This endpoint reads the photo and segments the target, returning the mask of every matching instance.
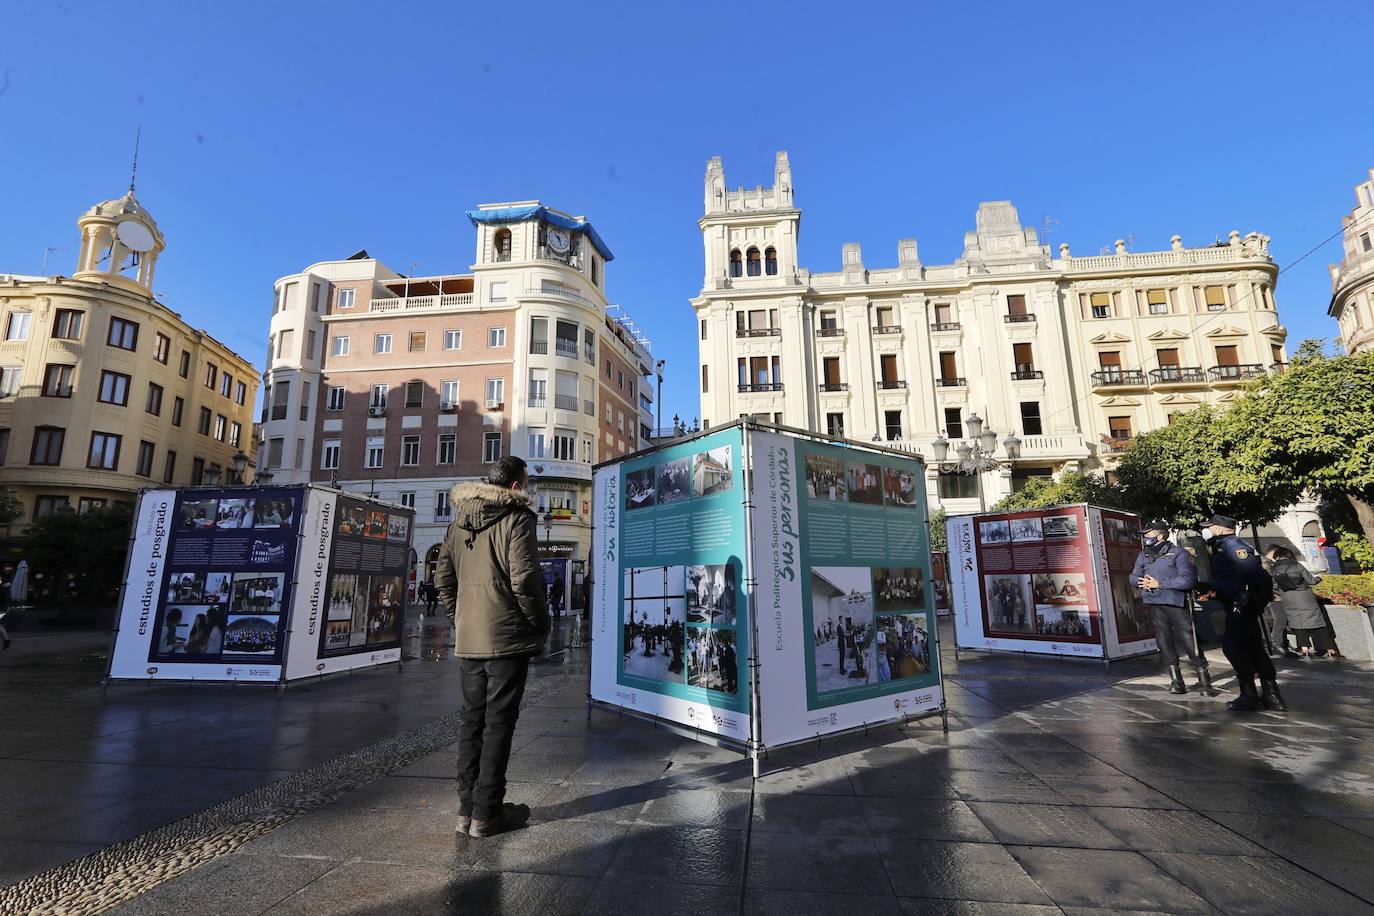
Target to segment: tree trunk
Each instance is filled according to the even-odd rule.
[[[1346,493],[1347,498],[1354,510],[1363,533],[1372,546],[1374,546],[1374,505],[1354,494]]]

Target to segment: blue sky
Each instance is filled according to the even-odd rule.
[[[708,157],[722,154],[730,186],[770,183],[774,150],[789,150],[802,219],[802,263],[814,270],[838,270],[841,243],[860,241],[869,266],[895,265],[897,238],[917,237],[927,264],[953,260],[980,200],[1013,199],[1027,225],[1059,220],[1048,240],[1087,255],[1129,234],[1137,250],[1165,248],[1172,233],[1198,245],[1234,230],[1266,232],[1283,266],[1335,231],[1374,155],[1374,68],[1369,64],[1374,7],[1367,3],[1053,4],[597,4],[403,3],[267,4],[10,2],[0,43],[0,272],[37,272],[50,245],[49,272],[71,272],[80,211],[125,189],[135,125],[143,126],[138,192],[169,238],[156,283],[163,301],[262,365],[273,278],[364,247],[400,271],[462,272],[472,263],[474,233],[462,211],[479,202],[533,198],[590,217],[616,253],[607,289],[645,328],[669,364],[663,416],[697,414],[696,345],[688,301],[701,287],[702,174]],[[1291,339],[1333,335],[1326,264],[1340,256],[1336,239],[1279,279],[1278,302]]]

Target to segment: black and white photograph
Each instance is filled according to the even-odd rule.
[[[688,627],[686,635],[687,683],[691,686],[724,693],[735,694],[738,688],[738,664],[735,643],[735,631],[728,629],[713,629],[701,627]]]
[[[154,650],[158,656],[167,656],[185,654],[191,627],[197,615],[204,612],[203,606],[169,606],[165,609],[160,629],[157,635]]]
[[[254,527],[253,500],[245,498],[219,500],[216,527],[220,529],[230,529],[249,528]]]
[[[1062,638],[1086,638],[1094,636],[1092,618],[1086,605],[1052,605],[1036,604],[1037,630],[1038,635]]]
[[[625,507],[627,511],[654,506],[656,502],[655,483],[655,474],[653,466],[636,471],[627,473],[626,480]]]
[[[275,653],[277,645],[278,627],[277,618],[267,618],[250,615],[230,615],[224,637],[222,656],[226,658],[233,656],[270,656]]]
[[[396,541],[406,541],[409,536],[409,531],[410,521],[408,517],[400,515],[388,515],[387,530],[387,536],[389,540]]]
[[[807,453],[804,459],[807,494],[810,499],[834,502],[848,502],[845,467],[843,462],[820,454]]]
[[[851,504],[882,505],[883,501],[882,480],[882,469],[877,465],[855,462],[845,464],[848,487],[848,499]]]
[[[707,496],[731,490],[733,482],[732,451],[731,446],[727,445],[692,455],[692,493],[698,496]]]
[[[230,600],[233,573],[225,572],[213,572],[206,574],[203,595],[203,600],[209,604],[222,604],[227,606]]]
[[[169,575],[166,602],[171,603],[199,603],[203,601],[205,585],[205,574],[198,572],[174,572]]]
[[[329,587],[326,616],[329,621],[350,621],[357,611],[358,602],[365,601],[365,577],[350,574],[336,574],[331,578]],[[361,590],[360,584],[364,586]]]
[[[687,621],[694,624],[734,625],[736,621],[736,577],[734,567],[729,564],[714,565],[690,565],[685,568]]]
[[[246,573],[237,575],[232,586],[231,612],[237,614],[280,614],[284,577],[283,573],[265,573],[253,574]]]
[[[926,613],[922,613],[880,615],[877,620],[876,645],[876,656],[879,682],[884,682],[922,676],[931,671]]]
[[[213,530],[216,526],[218,515],[218,499],[204,499],[182,502],[180,509],[179,528],[184,531],[203,530]]]
[[[884,502],[889,506],[913,508],[919,506],[919,481],[916,475],[908,470],[889,468],[882,468]]]
[[[925,607],[925,571],[917,567],[903,567],[899,568],[879,567],[873,569],[873,579],[876,610],[880,612],[920,609]]]
[[[1048,572],[1034,574],[1033,585],[1036,604],[1080,604],[1089,601],[1087,580],[1084,574],[1071,572]]]
[[[625,674],[661,681],[685,683],[684,632],[686,614],[685,571],[684,566],[659,566],[626,569],[624,577],[622,662]]]
[[[813,567],[811,574],[811,597],[813,637],[814,687],[817,695],[876,682],[875,658],[874,607],[872,574],[869,567]]]
[[[1010,538],[1014,542],[1041,541],[1044,536],[1040,516],[1030,516],[1010,519]]]
[[[665,462],[657,466],[657,499],[659,506],[687,501],[691,495],[691,483],[690,460],[685,458]]]
[[[291,526],[294,516],[294,500],[288,497],[258,497],[254,504],[252,526],[256,528],[274,528]]]
[[[1078,516],[1065,514],[1045,517],[1043,521],[1043,531],[1045,539],[1070,539],[1079,537],[1080,529]]]
[[[1032,599],[1030,575],[999,574],[984,576],[988,631],[1013,633],[1035,633],[1034,604]]]
[[[1006,544],[1011,540],[1009,523],[1005,520],[979,521],[979,535],[982,544]]]
[[[227,623],[227,612],[225,604],[196,608],[195,613],[190,616],[191,622],[185,640],[184,653],[189,656],[217,656],[222,652]]]
[[[371,576],[368,583],[368,592],[366,632],[366,644],[370,645],[397,641],[400,637],[400,630],[404,615],[403,595],[404,585],[400,576]]]

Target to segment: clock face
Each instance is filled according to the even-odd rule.
[[[552,227],[547,234],[547,241],[550,249],[556,253],[562,254],[567,252],[570,247],[570,238],[568,232],[562,228]]]

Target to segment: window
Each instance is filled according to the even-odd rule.
[[[85,313],[79,310],[65,309],[56,309],[52,337],[57,339],[80,340],[82,328]]]
[[[709,392],[709,367],[705,365],[701,365],[701,390],[704,394]]]
[[[488,329],[488,346],[491,348],[500,348],[506,345],[506,327],[493,327]]]
[[[1161,348],[1156,350],[1157,363],[1161,369],[1177,369],[1180,365],[1179,350],[1176,348]]]
[[[820,329],[823,331],[833,331],[838,330],[838,319],[836,311],[825,311],[820,313]]]
[[[388,333],[379,333],[374,336],[374,354],[389,354],[392,350],[392,335]]]
[[[935,323],[943,326],[947,326],[954,323],[952,308],[951,303],[936,303],[934,307],[934,313]]]
[[[840,384],[840,361],[838,357],[824,357],[823,362],[822,383],[823,387],[832,390],[837,389]]]
[[[241,442],[242,424],[239,422],[234,422],[230,424],[229,445],[233,447],[238,448]]]
[[[612,378],[613,367],[611,362],[608,358],[605,363],[605,376],[608,380]]]
[[[338,470],[341,448],[341,439],[325,439],[322,445],[320,464],[321,470]]]
[[[1235,345],[1217,345],[1215,349],[1216,358],[1218,366],[1234,366],[1239,365],[1239,360],[1238,347]]]
[[[495,281],[490,284],[489,289],[489,301],[493,303],[501,303],[507,301],[508,289],[508,283],[504,281]]]
[[[401,450],[401,466],[418,466],[420,462],[420,443],[421,437],[417,435],[407,435],[402,437]]]
[[[1374,243],[1372,243],[1370,234],[1367,232],[1361,234],[1360,238],[1363,251],[1368,252],[1374,249]]]
[[[10,430],[7,428],[0,428],[0,466],[4,465],[6,460],[10,435]]]
[[[289,381],[278,381],[273,386],[271,394],[271,405],[270,416],[272,420],[286,420],[289,404],[289,396],[290,385]]]
[[[341,386],[332,386],[327,389],[325,410],[330,411],[342,411],[344,408],[345,396],[345,388]]]
[[[300,404],[299,419],[303,421],[309,420],[309,411],[311,403],[311,383],[307,381],[302,383],[301,389],[302,393]]]
[[[315,330],[308,330],[306,334],[306,345],[305,358],[308,360],[314,360],[315,356],[317,334]]]
[[[828,413],[826,416],[826,424],[827,434],[833,437],[843,438],[845,434],[845,430],[844,417],[843,413]]]
[[[295,282],[284,284],[280,292],[278,307],[279,311],[285,311],[291,307],[297,285]]]
[[[408,352],[422,352],[426,349],[427,341],[427,333],[422,331],[417,332],[413,331],[408,334]]]
[[[494,233],[493,240],[494,260],[498,262],[506,262],[511,260],[512,254],[512,232],[506,228],[501,228]]]
[[[944,412],[945,434],[948,439],[962,439],[964,435],[960,408],[945,408]]]
[[[202,406],[199,411],[197,429],[199,434],[208,436],[210,433],[212,418],[212,414],[209,408]]]
[[[778,274],[778,264],[776,250],[770,246],[764,252],[765,273],[770,276]]]
[[[355,306],[356,296],[356,290],[352,288],[343,288],[338,290],[336,308],[341,309],[350,309]]]
[[[405,388],[405,407],[410,408],[416,408],[421,406],[424,386],[422,382],[417,380],[407,381]]]
[[[381,409],[385,409],[387,405],[388,385],[384,384],[375,384],[371,386],[369,404],[370,408]]]
[[[880,354],[880,380],[883,385],[893,385],[899,381],[898,377],[897,358],[896,354]]]
[[[1013,359],[1017,374],[1035,373],[1035,368],[1033,351],[1031,343],[1014,343],[1013,348]]]
[[[761,275],[761,262],[759,250],[756,248],[750,247],[746,254],[746,259],[747,275],[750,277],[756,277]]]
[[[707,340],[707,322],[704,318],[699,321],[700,329],[700,339],[703,341]]]
[[[207,362],[205,369],[204,381],[205,387],[209,388],[213,390],[216,386],[218,378],[218,368],[216,364]]]
[[[551,445],[551,458],[564,461],[573,461],[576,457],[577,440],[575,430],[555,429]]]
[[[213,430],[213,437],[218,441],[225,442],[227,435],[227,418],[221,414],[217,414],[214,419]]]
[[[1130,416],[1113,416],[1108,418],[1109,434],[1110,438],[1117,440],[1121,440],[1130,439],[1132,435],[1131,420]]]
[[[589,464],[593,462],[593,442],[591,438],[584,437],[581,444],[581,462]]]
[[[939,475],[937,479],[937,492],[941,499],[976,499],[979,495],[979,475],[972,474],[948,473]]]
[[[458,329],[450,329],[444,331],[444,350],[454,350],[461,349],[462,343],[462,331]]]
[[[939,355],[940,376],[941,382],[954,383],[958,381],[958,375],[956,355],[954,351],[941,351]]]
[[[5,341],[19,341],[28,340],[32,316],[30,312],[13,311],[9,315],[6,322]]]
[[[368,437],[366,441],[365,462],[365,467],[371,469],[382,468],[384,460],[384,437]]]
[[[450,518],[451,514],[451,506],[449,500],[449,491],[446,489],[435,492],[435,516],[436,520],[446,520]]]
[[[623,389],[624,385],[624,375],[622,370],[617,370],[616,374],[617,378],[617,389]]]
[[[61,428],[48,426],[39,426],[35,428],[31,449],[30,465],[60,465],[65,436],[65,430]]]
[[[1147,290],[1146,294],[1147,310],[1149,315],[1165,315],[1169,313],[1168,299],[1166,290]]]
[[[146,412],[155,416],[160,415],[164,392],[164,388],[154,383],[149,383],[147,393],[145,408]]]
[[[1025,295],[1021,294],[1013,294],[1006,297],[1008,311],[1008,315],[1014,318],[1027,316],[1026,299]]]
[[[729,259],[729,276],[733,278],[741,277],[743,273],[742,267],[743,263],[740,251],[736,249],[730,252]]]
[[[1102,370],[1109,372],[1114,372],[1119,373],[1121,368],[1121,358],[1120,351],[1101,351],[1098,353],[1099,359],[1099,364]]]
[[[440,384],[440,394],[441,406],[456,407],[459,395],[459,384],[457,380],[443,380]]]
[[[221,377],[219,389],[220,394],[225,397],[229,397],[233,387],[233,378],[230,373],[224,372]]]
[[[6,398],[16,396],[19,390],[22,373],[22,367],[13,367],[7,366],[0,369],[0,398]]]
[[[457,436],[453,433],[441,433],[438,437],[438,445],[436,463],[440,465],[452,465],[456,463],[456,444]]]
[[[136,350],[139,325],[135,322],[116,317],[111,317],[107,342],[111,346],[131,351]]]
[[[281,332],[278,342],[277,352],[276,354],[279,359],[289,357],[293,355],[294,347],[294,329],[286,329]]]
[[[332,338],[331,347],[331,355],[336,356],[348,356],[350,352],[350,338],[347,336],[336,336]]]
[[[117,470],[117,468],[122,436],[103,432],[92,432],[87,464],[87,468]]]
[[[191,356],[189,351],[183,350],[180,354],[178,375],[184,379],[189,377],[190,370]]]
[[[172,450],[168,450],[165,455],[164,464],[163,482],[169,484],[173,482],[174,478],[176,462],[176,452]]]
[[[168,336],[159,332],[155,334],[155,341],[153,355],[155,360],[164,365],[168,363],[170,352],[170,345],[171,341]]]
[[[496,405],[503,404],[505,400],[504,395],[504,378],[490,378],[486,380],[486,400],[489,405]]]
[[[238,381],[235,386],[234,402],[242,407],[246,400],[246,382]]]
[[[902,431],[902,415],[900,410],[889,410],[884,412],[884,423],[886,438],[889,441],[899,441],[903,438]]]
[[[67,496],[41,495],[35,499],[34,517],[35,519],[61,511],[66,511],[71,507]]]
[[[1026,435],[1042,435],[1042,423],[1039,402],[1020,402],[1020,408],[1022,432]]]
[[[130,380],[130,375],[104,370],[102,374],[98,400],[103,403],[114,404],[120,406],[127,406]]]
[[[492,463],[498,460],[502,457],[502,441],[500,433],[485,433],[483,439],[483,463]]]
[[[44,383],[41,395],[48,397],[55,397],[70,398],[72,394],[72,380],[75,367],[70,365],[50,364],[45,368]]]
[[[322,303],[324,296],[325,285],[321,283],[313,283],[311,286],[311,311],[318,312],[321,310]]]
[[[152,477],[155,447],[153,443],[146,441],[140,441],[138,456],[136,466],[136,474],[139,476],[148,477]]]
[[[184,406],[184,399],[179,396],[175,396],[171,418],[173,426],[178,427],[182,426]]]
[[[1204,288],[1204,298],[1207,311],[1223,311],[1226,307],[1226,299],[1225,288],[1222,286],[1208,286]]]
[[[197,486],[203,484],[205,469],[205,459],[198,457],[193,458],[191,481],[191,486]],[[276,446],[276,450],[275,454],[280,458],[280,444],[281,440],[273,440],[269,448],[269,455],[271,454],[270,449],[272,444]]]
[[[1111,294],[1107,292],[1095,292],[1090,294],[1090,299],[1091,317],[1095,319],[1108,318],[1112,316],[1111,298]]]

